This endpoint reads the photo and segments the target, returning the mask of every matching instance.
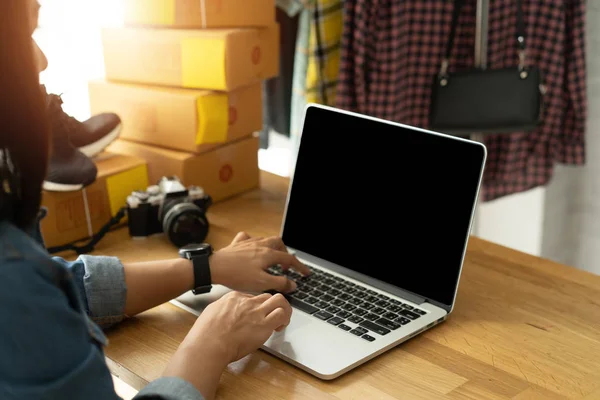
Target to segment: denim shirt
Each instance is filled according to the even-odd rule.
[[[105,361],[103,347],[107,345],[107,340],[99,326],[108,326],[123,320],[127,290],[123,266],[117,258],[82,256],[72,263],[56,257],[50,257],[43,246],[38,223],[29,235],[8,222],[0,222],[0,342],[0,400],[80,399],[91,400],[120,399],[115,392],[111,375]],[[181,378],[165,377],[152,382],[137,394],[135,400],[203,400],[202,396],[194,386]]]

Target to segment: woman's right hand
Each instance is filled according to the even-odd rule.
[[[222,372],[227,365],[242,358],[259,348],[271,335],[274,331],[280,331],[288,325],[292,314],[292,308],[286,299],[280,294],[273,295],[265,294],[254,296],[237,292],[231,292],[209,305],[197,320],[175,354],[164,374],[166,376],[176,376],[184,379],[196,386],[206,399],[213,398]]]

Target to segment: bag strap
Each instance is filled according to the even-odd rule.
[[[444,59],[442,61],[442,65],[439,74],[440,78],[447,77],[447,72],[449,61],[453,47],[460,14],[465,1],[463,0],[455,0],[454,5],[451,25],[451,29],[449,35],[449,39]],[[525,27],[524,16],[522,6],[522,0],[516,0],[517,6],[517,40],[519,60],[519,70],[524,70],[526,63],[526,58]]]

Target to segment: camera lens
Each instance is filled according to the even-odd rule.
[[[170,208],[163,219],[163,230],[168,236],[172,243],[179,247],[187,245],[191,243],[202,243],[208,234],[209,226],[208,221],[204,213],[199,207],[192,203],[179,203]]]

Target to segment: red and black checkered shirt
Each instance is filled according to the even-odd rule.
[[[427,128],[433,77],[438,73],[447,44],[454,2],[447,0],[344,0],[345,15],[340,74],[337,92],[337,107],[411,125]],[[487,136],[484,141],[488,149],[488,158],[481,197],[484,202],[546,184],[551,178],[555,162],[580,166],[585,160],[585,125],[587,114],[585,56],[585,0],[521,0],[525,16],[528,64],[537,66],[541,69],[547,89],[543,124],[533,132]],[[490,0],[487,68],[503,68],[519,65],[516,41],[516,0]],[[461,12],[449,72],[472,68],[474,64],[476,0],[466,0]]]

